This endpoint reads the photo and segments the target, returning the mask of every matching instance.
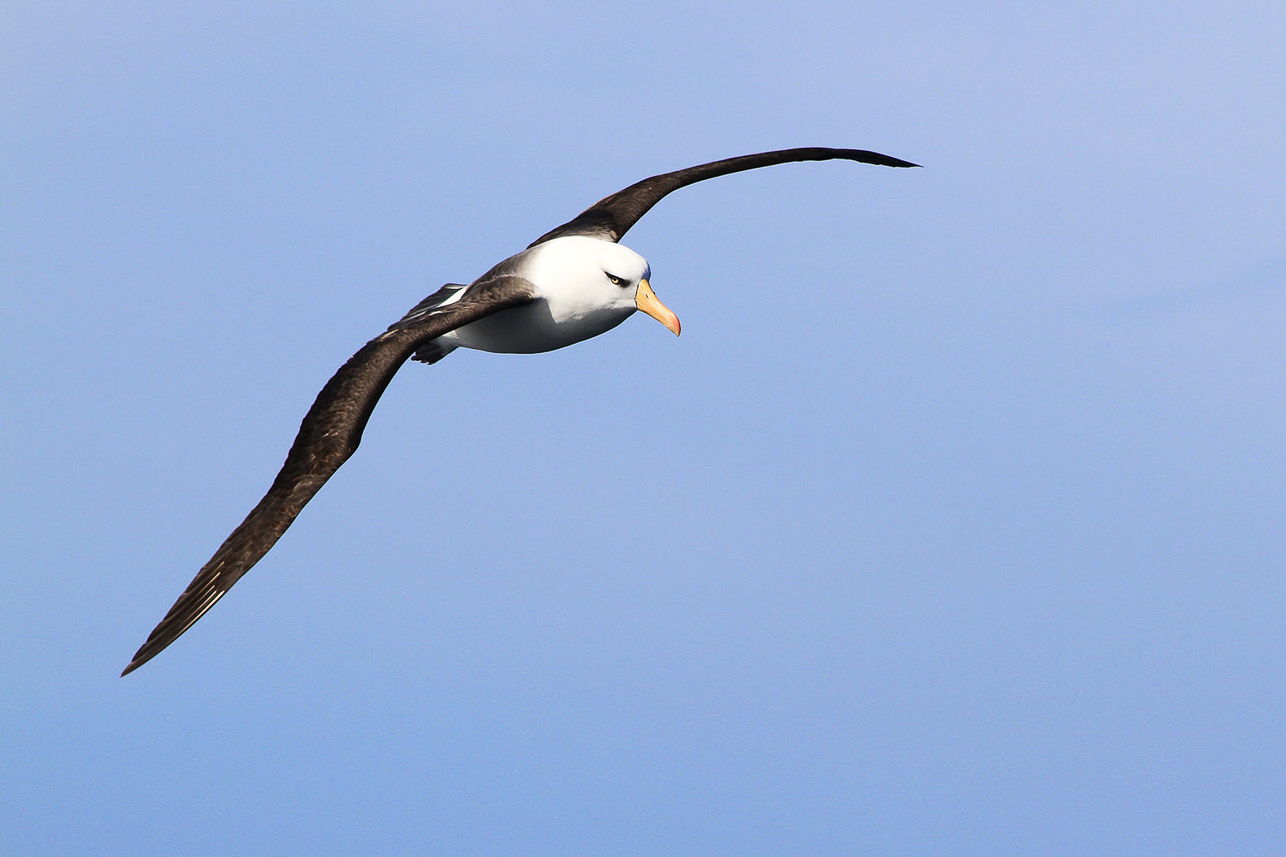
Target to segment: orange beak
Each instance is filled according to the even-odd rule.
[[[647,279],[643,279],[639,283],[636,294],[636,305],[638,309],[657,320],[676,335],[680,335],[681,326],[677,316],[663,304],[657,298]]]

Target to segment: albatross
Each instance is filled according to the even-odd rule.
[[[410,359],[433,364],[459,347],[505,353],[537,353],[561,348],[606,332],[640,310],[679,336],[680,320],[656,296],[650,284],[651,268],[642,256],[617,242],[659,200],[679,188],[718,176],[790,162],[838,159],[891,167],[916,167],[913,163],[871,151],[814,147],[788,149],[729,158],[650,177],[608,196],[498,264],[469,284],[447,284],[417,304],[402,318],[358,350],[325,385],[306,414],[285,462],[265,495],[201,569],[124,669],[122,677],[146,663],[182,635],[267,553],[320,488],[355,451],[375,405],[398,369]]]

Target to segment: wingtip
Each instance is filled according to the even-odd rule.
[[[830,152],[842,152],[839,156],[855,161],[888,167],[903,168],[918,168],[922,165],[899,158],[878,152],[856,149],[845,149],[843,150],[822,150]]]
[[[901,168],[922,168],[922,165],[891,156],[884,156],[887,160],[882,164],[887,166]]]
[[[148,647],[145,643],[134,655],[131,660],[119,676],[123,677],[126,676],[146,663],[159,653],[160,649],[148,651]]]

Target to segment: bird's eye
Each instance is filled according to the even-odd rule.
[[[627,281],[622,278],[609,274],[607,276],[610,282],[614,285],[623,287],[623,286],[627,285]]]

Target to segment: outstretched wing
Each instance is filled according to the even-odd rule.
[[[788,149],[734,157],[655,176],[640,181],[599,201],[572,220],[546,233],[528,246],[534,246],[554,238],[572,235],[584,235],[617,242],[652,207],[664,197],[675,190],[700,181],[732,173],[789,162],[841,159],[892,167],[915,167],[919,165],[878,153],[864,150],[811,147]]]
[[[450,331],[491,314],[532,302],[535,288],[525,279],[509,276],[473,284],[459,298],[433,309],[415,311],[358,350],[328,381],[305,416],[285,462],[265,496],[206,563],[136,654],[121,675],[128,674],[159,653],[188,629],[268,551],[327,480],[355,452],[370,414],[395,373],[417,348]]]

